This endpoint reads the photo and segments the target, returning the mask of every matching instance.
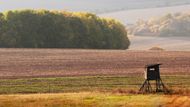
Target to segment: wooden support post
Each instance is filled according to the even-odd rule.
[[[139,91],[139,92],[144,93],[149,93],[153,92],[152,87],[149,80],[146,79],[142,86],[141,87]],[[161,79],[157,79],[156,81],[155,79],[155,86],[156,88],[155,92],[168,92],[168,90],[163,83]]]

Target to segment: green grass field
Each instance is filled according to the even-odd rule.
[[[88,76],[79,76],[75,77],[62,77],[42,78],[33,78],[13,79],[0,79],[0,93],[2,94],[6,94],[27,93],[56,93],[75,92],[91,92],[96,91],[111,92],[119,90],[124,92],[129,90],[138,91],[141,85],[144,81],[143,77],[136,76]],[[189,80],[190,76],[188,75],[179,75],[175,76],[162,76],[163,81],[168,88],[171,89],[179,89],[183,90],[190,89],[190,82]],[[152,85],[154,85],[154,82],[152,82]]]
[[[88,76],[66,77],[39,78],[33,78],[11,79],[0,79],[0,107],[132,107],[157,107],[161,106],[168,107],[188,107],[190,104],[190,86],[189,75],[181,75],[171,76],[161,76],[165,84],[169,89],[173,90],[174,94],[164,95],[163,93],[153,94],[137,94],[140,87],[144,80],[142,76],[140,78],[137,76]],[[155,82],[151,82],[153,86]]]

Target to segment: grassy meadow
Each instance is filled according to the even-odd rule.
[[[187,96],[167,95],[152,95],[154,94],[148,95],[126,95],[109,93],[89,92],[82,92],[78,93],[73,93],[53,94],[40,94],[10,95],[0,95],[0,101],[1,99],[0,106],[3,107],[159,107],[164,105],[164,107],[177,107],[182,106],[187,107],[190,103],[190,98]]]
[[[175,75],[171,76],[165,75],[167,76],[161,76],[165,84],[174,93],[170,94],[165,94],[161,93],[155,94],[137,94],[138,90],[144,80],[142,77],[130,76],[86,76],[68,77],[34,78],[10,79],[1,79],[0,82],[0,107],[157,107],[161,106],[168,107],[176,107],[180,106],[183,107],[188,107],[190,104],[190,96],[189,98],[190,93],[189,88],[190,90],[190,82],[189,80],[190,76],[182,75]],[[153,86],[155,82],[151,82]]]
[[[91,92],[95,91],[106,92],[116,92],[125,93],[129,91],[137,92],[140,87],[144,81],[145,80],[141,77],[135,76],[79,76],[75,77],[65,77],[37,78],[33,78],[13,79],[0,79],[0,93],[3,94],[8,94],[29,93],[58,93],[85,92]],[[178,75],[174,76],[162,76],[163,81],[168,88],[168,89],[175,90],[186,90],[190,89],[190,82],[189,80],[190,76],[188,75]],[[155,84],[153,80],[152,85],[154,85]]]

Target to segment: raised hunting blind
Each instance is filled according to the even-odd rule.
[[[145,92],[153,92],[150,82],[151,81],[153,81],[154,79],[155,83],[155,88],[156,88],[155,92],[168,92],[168,90],[163,83],[160,77],[160,65],[162,64],[153,64],[149,65],[146,65],[145,68],[145,74],[144,72],[145,76],[145,81],[141,87],[139,91],[144,93]]]

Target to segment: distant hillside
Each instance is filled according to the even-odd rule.
[[[190,13],[177,13],[175,14],[168,14],[162,17],[157,18],[153,19],[149,19],[148,21],[139,20],[134,26],[128,28],[128,31],[130,34],[142,36],[156,36],[167,37],[171,36],[182,37],[190,37]]]
[[[111,13],[125,10],[129,10],[144,9],[151,8],[168,7],[175,6],[186,5],[190,4],[190,0],[97,0],[95,1],[89,1],[89,4],[93,4],[93,6],[90,6],[92,7],[88,9],[92,11],[93,12],[95,12],[100,14],[101,13]],[[104,5],[104,4],[108,4],[109,5]]]

